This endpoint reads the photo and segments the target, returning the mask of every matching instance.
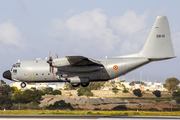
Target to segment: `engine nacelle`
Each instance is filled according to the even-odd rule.
[[[58,59],[53,59],[52,64],[53,67],[59,67],[66,66],[70,65],[70,64],[67,59],[68,58],[56,58]]]

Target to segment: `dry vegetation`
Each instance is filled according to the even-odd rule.
[[[0,115],[120,115],[137,116],[135,115],[142,116],[180,116],[180,111],[176,112],[160,112],[144,111],[137,111],[139,112],[135,111],[76,111],[78,110],[74,111],[68,111],[52,110],[7,110],[5,111],[1,110],[0,113]]]

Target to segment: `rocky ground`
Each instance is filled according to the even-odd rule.
[[[39,106],[41,107],[45,107],[55,102],[60,100],[64,100],[67,103],[71,103],[72,106],[77,109],[90,110],[110,110],[115,107],[121,105],[125,105],[128,109],[137,110],[146,110],[153,109],[162,110],[166,108],[166,109],[179,108],[179,106],[176,102],[175,100],[168,101],[164,100],[163,101],[159,101],[144,99],[128,99],[112,98],[96,97],[92,97],[88,98],[84,96],[80,97],[76,96],[69,96],[55,95],[57,96],[51,95],[45,95],[47,96],[43,96],[41,102]]]

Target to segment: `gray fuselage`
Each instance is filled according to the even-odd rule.
[[[109,58],[105,59],[98,59],[98,61],[100,61],[103,66],[99,65],[90,65],[82,66],[78,65],[72,66],[67,66],[57,67],[59,68],[53,67],[51,72],[50,67],[46,60],[34,60],[22,61],[15,64],[13,66],[11,70],[11,78],[13,81],[34,82],[65,82],[78,83],[82,82],[99,81],[104,81],[115,78],[119,76],[123,75],[149,62],[149,60],[145,58],[132,58],[134,59],[126,58],[113,58],[107,59]],[[80,77],[80,81],[76,80],[76,76]]]

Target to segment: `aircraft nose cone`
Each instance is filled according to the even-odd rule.
[[[3,73],[3,77],[7,79],[12,80],[11,77],[11,72],[8,70]]]

